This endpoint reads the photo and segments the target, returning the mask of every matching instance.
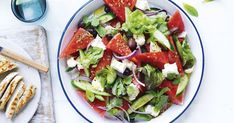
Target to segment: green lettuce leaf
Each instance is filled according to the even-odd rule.
[[[146,33],[150,31],[155,30],[155,27],[153,19],[151,19],[145,15],[142,11],[138,10],[135,10],[135,11],[129,14],[128,14],[126,22],[123,24],[122,28],[126,31],[131,31],[133,34],[140,35],[144,33]]]
[[[112,94],[118,97],[122,96],[126,94],[126,89],[123,83],[121,78],[117,78],[117,80],[116,80],[114,85],[112,89]]]
[[[103,49],[96,47],[90,47],[88,50],[88,51],[79,50],[79,52],[80,56],[79,61],[84,68],[85,68],[85,72],[88,77],[90,75],[89,70],[90,65],[95,65],[99,62],[100,58],[102,58],[104,53]]]
[[[98,79],[102,79],[100,80],[103,81],[109,85],[113,84],[117,76],[117,74],[115,70],[113,68],[109,66],[107,66],[107,67],[96,74],[96,78]]]

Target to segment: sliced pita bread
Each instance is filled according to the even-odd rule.
[[[12,119],[15,114],[15,111],[17,107],[17,103],[18,103],[21,97],[25,91],[26,87],[23,81],[22,80],[19,84],[19,85],[14,94],[9,102],[9,103],[6,110],[5,114],[7,118]]]
[[[1,74],[14,69],[17,67],[16,64],[13,63],[9,60],[4,58],[0,58],[0,74]]]
[[[1,97],[0,102],[0,110],[3,110],[5,107],[7,103],[12,95],[18,84],[23,78],[22,76],[16,76],[10,83],[5,92],[3,96]]]
[[[14,72],[9,74],[1,81],[0,86],[0,100],[3,95],[7,87],[13,78],[17,75],[19,74],[16,72]]]
[[[27,103],[33,98],[36,92],[36,87],[33,85],[29,85],[31,86],[28,86],[23,95],[20,99],[17,105],[17,107],[15,113],[16,114],[21,110],[22,110]]]

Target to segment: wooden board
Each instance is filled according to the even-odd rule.
[[[26,51],[32,58],[34,60],[38,62],[47,66],[49,66],[49,61],[47,41],[46,32],[44,28],[40,26],[23,26],[25,27],[20,27],[9,29],[0,30],[0,38],[5,40],[9,40],[16,43]],[[41,98],[38,109],[31,121],[31,123],[50,123],[55,122],[53,104],[53,98],[51,82],[51,76],[49,71],[47,74],[41,73],[40,74],[42,89],[42,93]]]

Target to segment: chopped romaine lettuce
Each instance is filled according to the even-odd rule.
[[[126,31],[130,31],[134,34],[139,35],[144,34],[142,33],[149,31],[147,30],[153,29],[156,27],[151,24],[153,24],[151,20],[141,11],[140,10],[136,10],[133,12],[128,12],[127,19],[125,23],[123,24],[122,28]]]
[[[84,68],[86,75],[88,76],[90,75],[89,70],[90,65],[96,65],[100,59],[101,58],[103,57],[103,53],[104,53],[102,49],[100,48],[94,47],[92,47],[88,49],[88,51],[79,50],[79,52],[80,56],[79,61]]]
[[[126,89],[123,83],[122,84],[122,79],[121,78],[117,78],[117,79],[112,89],[112,94],[118,97],[122,95],[122,96],[126,94]]]
[[[100,79],[106,83],[110,85],[113,84],[117,76],[117,73],[116,72],[112,67],[108,66],[107,67],[96,74],[96,76],[99,80]]]

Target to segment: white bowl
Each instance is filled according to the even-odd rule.
[[[176,10],[179,10],[181,14],[185,24],[185,28],[188,34],[189,41],[192,51],[195,56],[197,61],[195,66],[194,73],[192,74],[190,82],[188,86],[183,106],[172,105],[168,110],[158,117],[153,119],[148,122],[156,122],[163,123],[172,122],[176,120],[188,107],[191,103],[195,97],[199,89],[202,80],[204,69],[204,53],[202,43],[197,29],[192,21],[186,13],[176,4],[170,0],[148,0],[151,6],[159,7],[165,9],[172,15]],[[58,59],[57,64],[58,73],[61,85],[65,95],[68,100],[76,112],[89,122],[95,122],[99,123],[104,121],[110,123],[119,122],[103,118],[96,113],[89,105],[89,104],[80,97],[72,86],[70,82],[71,80],[71,76],[65,72],[65,61]],[[91,0],[83,6],[75,13],[67,24],[66,28],[65,28],[60,41],[58,49],[58,56],[63,48],[69,42],[77,28],[78,23],[84,15],[88,15],[98,8],[104,4],[103,0]]]

